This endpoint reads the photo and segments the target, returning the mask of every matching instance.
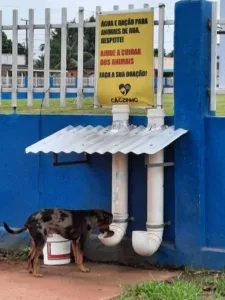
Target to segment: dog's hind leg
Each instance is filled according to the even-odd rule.
[[[42,247],[42,244],[40,247],[40,244],[37,248],[36,246],[36,249],[33,260],[33,276],[36,277],[43,277],[43,275],[38,272],[38,266],[39,258],[43,251],[44,245],[45,245],[44,243]]]
[[[35,234],[35,238],[33,235],[33,239],[35,244],[35,252],[33,255],[33,276],[38,277],[43,277],[42,274],[38,273],[38,267],[39,257],[42,253],[47,240],[47,232],[43,231],[39,231],[39,232]]]
[[[32,241],[32,247],[28,257],[28,269],[29,273],[32,273],[33,271],[33,261],[36,250],[35,244],[33,240]]]
[[[72,240],[72,248],[74,256],[75,262],[76,265],[77,263],[77,255],[78,257],[77,250],[76,241],[74,240]]]

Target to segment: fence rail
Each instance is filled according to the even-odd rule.
[[[28,77],[26,76],[19,76],[21,77],[17,77],[17,88],[22,87],[27,88],[28,84]],[[53,87],[59,87],[61,83],[61,77],[50,76],[49,79],[49,85]],[[95,82],[95,77],[84,77],[83,80],[83,86],[86,87],[90,87],[94,88]],[[3,77],[1,78],[1,82],[2,88],[5,88],[12,87],[12,77],[6,76],[8,77]],[[68,87],[77,87],[77,78],[75,77],[66,77],[65,86]],[[34,77],[33,80],[33,87],[44,87],[44,82],[45,78],[43,77]],[[163,78],[163,87],[173,87],[174,83],[174,79],[172,77],[170,78]],[[157,86],[157,78],[155,81],[155,89]]]

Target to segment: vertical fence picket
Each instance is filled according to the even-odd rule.
[[[114,11],[118,11],[119,10],[119,6],[118,5],[114,5],[113,8]]]
[[[66,107],[66,77],[67,57],[67,10],[66,8],[62,8],[62,15],[61,34],[61,73],[60,92],[60,107]]]
[[[28,56],[28,91],[27,96],[28,94],[27,104],[29,107],[33,106],[33,65],[34,47],[34,11],[35,10],[31,9],[29,11],[29,29]]]
[[[98,16],[101,12],[101,8],[100,6],[96,6],[96,19],[95,36],[95,61],[94,78],[95,83],[94,86],[94,108],[98,108],[99,106],[99,104],[97,96],[97,91],[98,73],[98,40],[98,33],[99,23]]]
[[[16,110],[17,104],[17,80],[18,58],[18,12],[17,10],[13,10],[13,26],[12,51],[12,96],[11,105],[14,110]]]
[[[84,9],[85,8],[81,7],[79,9],[79,18],[78,37],[78,71],[77,90],[77,107],[78,109],[82,107],[83,97],[83,59],[84,53],[83,55],[84,45]]]
[[[163,107],[163,80],[164,60],[164,30],[165,10],[165,6],[164,4],[160,4],[159,7],[159,19],[158,38],[158,68],[157,87],[157,107]]]
[[[50,80],[50,9],[48,8],[46,9],[45,10],[45,40],[44,59],[44,98],[43,105],[46,107],[50,106],[49,105],[49,98]]]

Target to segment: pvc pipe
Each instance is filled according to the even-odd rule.
[[[132,245],[136,253],[142,256],[151,256],[157,251],[161,244],[164,228],[163,214],[164,208],[163,190],[164,180],[164,166],[150,167],[148,165],[147,178],[147,224],[146,222],[147,231],[133,231],[132,236]],[[148,110],[148,127],[153,128],[158,127],[164,125],[164,115],[163,110],[158,108],[159,109]],[[162,164],[164,161],[164,152],[163,150],[153,155],[148,155],[148,164]]]
[[[112,156],[112,204],[113,222],[110,226],[110,230],[114,232],[112,236],[106,238],[104,234],[101,234],[98,236],[102,243],[107,246],[114,246],[120,243],[124,236],[126,232],[128,223],[128,155],[117,153]],[[123,130],[127,130],[128,126],[129,114],[129,105],[119,105],[113,107],[113,124],[112,129],[113,131],[117,130],[119,131]]]

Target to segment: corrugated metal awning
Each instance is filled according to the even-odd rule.
[[[188,130],[180,129],[175,130],[174,126],[152,130],[143,126],[129,126],[129,130],[121,131],[113,130],[111,125],[107,127],[97,126],[98,127],[88,126],[84,127],[80,126],[75,127],[71,126],[67,126],[67,127],[49,136],[30,146],[25,149],[26,153],[40,153],[38,152],[48,153],[52,152],[57,154],[62,153],[72,153],[70,152],[80,153],[84,152],[90,154],[97,153],[101,154],[108,153],[114,154],[120,152],[126,154],[131,152],[137,154],[154,154],[163,149],[181,136],[185,134]]]

